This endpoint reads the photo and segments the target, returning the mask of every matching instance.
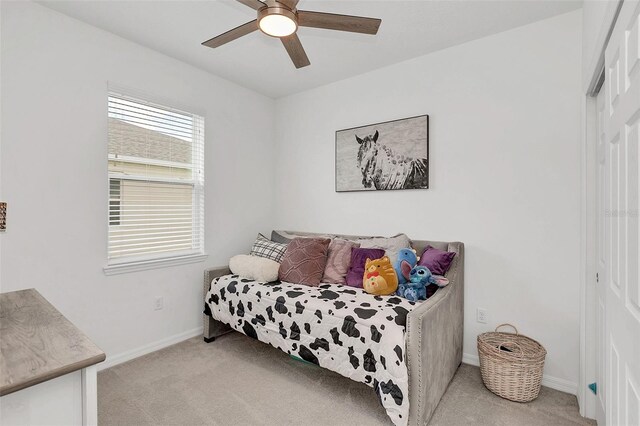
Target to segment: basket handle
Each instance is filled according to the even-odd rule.
[[[502,347],[507,347],[507,345],[516,347],[516,348],[520,351],[512,354],[518,356],[521,358],[524,356],[524,351],[523,351],[521,346],[516,342],[512,341],[504,341],[497,346],[498,351]]]
[[[504,326],[512,327],[515,332],[516,336],[520,335],[516,327],[511,324],[505,323],[499,325],[495,328],[495,332],[498,332],[498,329]],[[512,332],[511,334],[513,334]]]

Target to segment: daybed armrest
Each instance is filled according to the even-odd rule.
[[[205,314],[203,317],[203,334],[205,342],[212,342],[216,337],[228,332],[232,329],[227,325],[217,321]],[[220,266],[206,269],[204,272],[203,293],[203,302],[209,290],[212,280],[221,276],[230,274],[231,272],[228,266]]]
[[[409,425],[425,425],[429,420],[462,360],[464,304],[464,243],[449,243],[448,251],[457,252],[450,269],[446,275],[450,282],[448,286],[439,290],[427,301],[407,315],[406,341],[406,359],[409,372],[409,388],[410,402]]]
[[[209,291],[212,280],[221,276],[231,274],[231,272],[228,266],[219,266],[215,267],[209,268],[204,271],[203,294],[204,298]]]

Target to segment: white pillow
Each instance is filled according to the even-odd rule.
[[[381,237],[362,239],[355,241],[359,243],[361,248],[376,248],[385,250],[385,254],[389,257],[392,264],[393,265],[397,259],[399,250],[406,248],[410,248],[411,246],[410,240],[408,236],[404,234],[399,234],[395,236],[387,238]]]
[[[241,254],[232,257],[229,262],[229,267],[232,273],[248,279],[264,282],[277,281],[280,264],[273,260],[256,256]]]

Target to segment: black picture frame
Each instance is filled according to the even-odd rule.
[[[343,129],[335,131],[335,192],[351,192],[391,190],[429,189],[430,158],[429,153],[429,114],[420,115]],[[364,154],[362,163],[357,157],[361,150]]]

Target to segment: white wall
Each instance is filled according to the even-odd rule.
[[[230,255],[247,250],[257,230],[268,231],[272,223],[272,180],[268,166],[272,157],[273,123],[273,100],[58,13],[30,2],[2,2],[2,129],[1,181],[3,198],[9,203],[8,231],[0,236],[3,245],[0,266],[3,291],[35,287],[113,358],[149,344],[194,333],[201,327],[201,282],[204,266],[226,264]],[[107,80],[204,113],[206,122],[206,249],[210,256],[206,262],[113,276],[102,274],[107,259]],[[154,312],[153,298],[164,296],[165,309]]]
[[[578,379],[579,335],[579,247],[581,11],[575,11],[282,99],[277,101],[276,148],[276,227],[289,229],[354,234],[393,234],[401,231],[416,239],[459,240],[466,244],[465,332],[464,351],[467,362],[476,356],[476,335],[504,322],[514,323],[523,333],[538,339],[548,350],[546,365],[547,384],[575,392]],[[430,114],[430,190],[334,193],[334,130],[421,114]],[[489,309],[489,325],[475,322],[476,307]]]

